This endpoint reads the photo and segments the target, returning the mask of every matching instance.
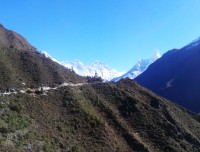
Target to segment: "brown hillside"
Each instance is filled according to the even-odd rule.
[[[29,87],[37,86],[41,86],[42,84],[50,86],[59,84],[65,82],[84,82],[85,78],[79,76],[70,70],[47,58],[42,54],[40,53],[26,41],[23,37],[16,33],[10,30],[8,30],[1,25],[0,26],[0,89],[2,90],[8,88],[20,88],[24,85],[21,84],[24,83]]]
[[[0,149],[4,151],[25,151],[28,149],[32,151],[61,151],[65,152],[70,151],[92,152],[97,151],[113,152],[118,151],[124,152],[137,151],[163,152],[200,151],[200,117],[162,98],[161,98],[141,87],[131,80],[123,80],[117,84],[111,83],[106,83],[92,84],[75,87],[63,87],[57,90],[53,90],[47,93],[47,96],[41,95],[32,96],[27,94],[20,94],[0,97],[1,102],[0,135]]]
[[[7,29],[2,25],[0,23],[0,46],[13,47],[17,48],[15,49],[23,50],[36,51],[36,48],[32,46],[32,45],[28,43],[26,39],[24,38],[19,34],[13,31]]]

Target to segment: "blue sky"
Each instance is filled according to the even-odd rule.
[[[32,44],[40,50],[45,50],[56,59],[60,61],[70,61],[76,59],[80,60],[85,63],[89,64],[97,60],[102,62],[108,65],[112,68],[123,71],[129,70],[139,58],[148,58],[153,53],[155,49],[159,49],[163,53],[172,48],[179,48],[200,36],[200,0],[194,0],[127,0],[31,0],[1,0],[0,7],[0,23],[9,29],[11,29],[23,35]]]

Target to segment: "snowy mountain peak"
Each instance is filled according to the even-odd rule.
[[[110,68],[109,66],[98,61],[97,60],[93,63],[88,65],[89,64],[85,64],[78,60],[62,62],[57,61],[57,60],[50,56],[47,52],[43,51],[40,53],[46,56],[45,57],[50,59],[62,65],[67,68],[72,69],[73,69],[76,74],[83,76],[95,76],[95,73],[103,79],[108,81],[112,80],[114,81],[118,81],[122,78],[124,78],[128,77],[131,79],[133,79],[139,75],[147,69],[149,65],[161,57],[159,50],[155,50],[151,58],[147,59],[139,59],[137,63],[135,64],[133,68],[126,73],[124,72],[119,72],[115,70]]]
[[[42,51],[41,54],[42,54],[47,58],[51,59],[51,60],[60,64],[69,69],[73,69],[76,74],[83,76],[94,76],[95,74],[95,73],[103,79],[108,81],[116,77],[118,77],[124,74],[126,72],[119,72],[115,70],[110,68],[109,66],[102,63],[96,60],[94,63],[89,65],[85,64],[78,60],[62,62],[60,62],[55,59],[45,51]]]
[[[156,61],[157,59],[161,57],[159,50],[156,50],[153,54],[151,58],[147,59],[139,59],[135,65],[134,64],[133,68],[123,75],[119,77],[113,79],[113,81],[116,81],[114,82],[118,81],[123,78],[128,78],[133,79],[135,78],[147,69],[149,65]]]
[[[85,76],[94,76],[96,72],[98,76],[102,77],[102,79],[110,81],[108,80],[110,80],[116,77],[118,77],[125,73],[123,72],[119,72],[115,70],[110,68],[109,66],[102,63],[98,61],[96,61],[93,63],[89,65],[85,64],[84,64],[80,61],[74,60],[76,61],[71,61],[71,62],[69,61],[61,63],[65,66],[65,67],[73,69],[78,75]]]

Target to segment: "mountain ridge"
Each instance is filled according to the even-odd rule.
[[[10,87],[15,88],[19,88],[23,86],[22,83],[24,83],[28,86],[35,85],[40,86],[43,84],[47,84],[51,85],[60,84],[66,81],[66,82],[73,81],[71,82],[85,81],[85,78],[81,77],[77,75],[72,71],[62,66],[48,58],[43,54],[38,51],[27,42],[21,35],[16,33],[1,26],[0,29],[0,67],[1,71],[0,78],[0,88],[5,89]]]
[[[199,92],[200,88],[198,85],[200,81],[199,76],[200,78],[200,71],[198,67],[200,66],[199,58],[200,56],[200,39],[198,38],[180,49],[175,49],[171,50],[166,53],[159,59],[155,62],[142,74],[135,79],[138,83],[160,95],[185,107],[195,112],[199,112],[200,106],[199,98],[200,98]]]
[[[0,43],[1,47],[4,46],[13,48],[14,46],[17,49],[22,50],[37,51],[37,49],[30,44],[26,39],[19,34],[11,30],[6,29],[1,23],[0,25]]]
[[[109,81],[115,77],[122,75],[125,72],[119,72],[114,69],[111,69],[109,66],[102,63],[98,61],[96,61],[93,63],[88,65],[84,64],[81,61],[75,60],[71,62],[70,61],[66,62],[62,62],[63,65],[68,68],[72,69],[78,74],[82,76],[94,76],[96,72],[102,79]]]

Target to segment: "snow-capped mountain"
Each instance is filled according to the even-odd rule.
[[[150,59],[139,59],[137,63],[135,64],[133,68],[126,73],[124,72],[120,72],[114,69],[111,69],[109,66],[97,61],[92,64],[85,64],[78,60],[62,62],[57,61],[57,60],[50,56],[47,52],[43,51],[41,53],[43,54],[48,58],[66,67],[66,68],[73,69],[75,73],[76,73],[81,76],[94,76],[95,74],[95,73],[103,79],[109,81],[111,80],[116,82],[123,78],[127,78],[133,79],[135,78],[147,69],[149,65],[161,57],[159,51],[155,51]]]
[[[78,75],[85,76],[94,76],[95,74],[95,73],[103,79],[108,81],[116,77],[118,77],[125,73],[123,72],[119,72],[113,69],[112,69],[108,66],[104,64],[97,61],[92,64],[88,65],[87,64],[83,64],[81,61],[75,60],[70,62],[70,61],[65,62],[61,63],[66,67],[74,70]]]
[[[157,49],[153,54],[151,58],[147,59],[139,59],[137,63],[133,66],[133,68],[123,75],[119,77],[114,78],[113,81],[117,82],[118,81],[123,78],[128,78],[133,79],[135,78],[147,69],[149,65],[156,61],[157,59],[161,57],[160,53]]]
[[[107,65],[104,64],[97,61],[92,64],[88,65],[83,63],[80,61],[76,60],[72,61],[60,62],[55,59],[45,51],[43,51],[40,53],[46,56],[44,57],[51,59],[51,60],[60,64],[67,68],[75,70],[74,71],[74,72],[81,76],[94,76],[95,74],[95,73],[103,79],[107,81],[109,81],[116,77],[118,77],[124,74],[126,72],[119,72],[116,70],[112,69]]]

